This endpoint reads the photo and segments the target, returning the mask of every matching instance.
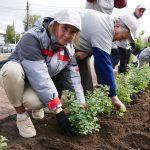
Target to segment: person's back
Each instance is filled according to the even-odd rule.
[[[111,15],[114,7],[117,8],[124,8],[127,4],[127,0],[87,0],[85,8],[87,9],[91,9],[96,10],[103,13]],[[119,56],[120,56],[118,50],[116,43],[113,43],[114,47],[112,47],[111,53],[113,59],[112,60],[113,65],[114,67],[118,64]]]
[[[94,2],[88,2],[87,0],[86,7],[84,8],[89,9],[91,9],[96,10],[100,12],[102,12],[108,14],[112,14],[112,13],[114,6],[114,0],[94,0]]]
[[[86,9],[86,10],[81,11],[82,26],[82,30],[80,38],[80,48],[86,51],[91,51],[92,47],[98,47],[102,49],[106,50],[106,52],[110,54],[111,44],[113,38],[114,30],[113,18],[109,15],[93,10]],[[85,39],[86,36],[86,41]]]

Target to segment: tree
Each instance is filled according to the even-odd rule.
[[[14,25],[7,25],[6,34],[6,42],[9,43],[17,43],[19,41],[20,37],[21,36],[17,33],[15,33],[15,30]]]
[[[27,16],[25,16],[25,19],[23,20],[23,24],[24,24],[24,30],[27,31],[29,28],[33,27],[35,22],[42,16],[39,16],[39,15],[29,15],[29,17],[28,17],[28,26],[27,26]],[[28,27],[30,27],[28,28]]]
[[[6,34],[6,42],[9,43],[15,43],[15,33],[14,26],[12,25],[7,25]]]
[[[16,33],[16,44],[20,39],[20,34]]]

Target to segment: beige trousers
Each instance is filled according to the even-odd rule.
[[[39,109],[43,107],[45,107],[44,106],[33,89],[32,89],[30,85],[25,83],[25,75],[24,71],[22,67],[19,63],[13,61],[9,61],[4,65],[0,71],[0,84],[4,89],[11,104],[15,107],[24,106],[25,108],[33,110],[34,109]]]

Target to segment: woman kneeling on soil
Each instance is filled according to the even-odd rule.
[[[77,99],[82,103],[80,104],[85,104],[85,98],[83,93],[83,89],[81,85],[79,71],[74,55],[74,49],[72,43],[77,37],[78,32],[81,30],[81,22],[80,15],[76,12],[68,10],[61,10],[54,14],[54,18],[46,18],[42,21],[37,22],[35,26],[26,33],[21,39],[17,45],[14,53],[9,57],[9,61],[5,63],[1,70],[1,81],[8,97],[11,103],[14,107],[17,113],[17,127],[21,136],[28,138],[36,135],[36,131],[32,122],[25,108],[32,110],[32,117],[35,119],[40,119],[44,118],[44,114],[43,107],[47,106],[50,110],[51,109],[55,111],[59,126],[62,132],[68,135],[74,135],[74,131],[72,126],[70,124],[68,118],[65,114],[61,107],[61,103],[60,99],[63,89],[68,89],[76,92]]]

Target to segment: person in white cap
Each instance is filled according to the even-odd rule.
[[[137,5],[137,6],[133,14],[136,18],[137,19],[141,18],[144,14],[144,13],[146,10],[146,6],[144,4],[141,4]]]
[[[94,62],[97,78],[99,84],[108,85],[110,89],[109,92],[109,96],[111,97],[113,105],[118,109],[123,108],[125,111],[126,109],[125,105],[121,102],[117,96],[116,89],[115,77],[114,76],[113,69],[111,61],[111,55],[110,57],[112,42],[118,40],[120,41],[126,39],[131,38],[131,33],[134,34],[136,30],[136,22],[130,18],[125,16],[116,20],[111,17],[111,16],[94,10],[86,9],[82,11],[81,10],[82,29],[80,33],[80,46],[75,48],[79,51],[77,52],[76,53],[76,58],[82,62],[83,61],[88,57],[89,57],[93,54],[94,58]],[[85,72],[85,75],[87,70],[81,70],[80,68],[81,76],[81,81],[84,80],[84,76],[82,76],[82,72]],[[86,83],[83,87],[86,92]],[[86,81],[89,82],[90,78]]]
[[[127,71],[128,66],[126,65],[128,65],[131,53],[132,46],[131,48],[132,43],[131,45],[127,40],[123,40],[125,41],[117,42],[117,43],[120,56],[120,60],[119,73],[126,73]],[[131,14],[136,20],[141,18],[146,10],[146,8],[144,4],[141,4],[137,5],[137,6],[134,12],[132,13],[134,14]],[[137,23],[138,25],[138,20]],[[133,44],[134,46],[134,41]]]
[[[78,38],[78,34],[81,29],[81,19],[79,13],[69,10],[61,10],[53,15],[53,18],[47,17],[41,22],[37,22],[35,27],[26,32],[21,39],[17,44],[15,52],[9,57],[8,62],[4,64],[0,72],[1,78],[2,83],[7,95],[10,102],[16,110],[17,114],[17,127],[21,136],[27,138],[32,137],[36,135],[36,130],[26,110],[27,109],[32,110],[32,117],[35,119],[44,119],[44,113],[42,108],[46,106],[51,109],[56,113],[56,116],[61,132],[67,135],[72,136],[74,135],[74,128],[70,124],[68,117],[64,112],[62,108],[61,100],[60,100],[63,89],[67,89],[76,92],[76,96],[80,103],[84,105],[85,103],[85,99],[81,82],[79,71],[74,54],[73,41]]]

